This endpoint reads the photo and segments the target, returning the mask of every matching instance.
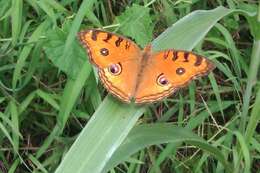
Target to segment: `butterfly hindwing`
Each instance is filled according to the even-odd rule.
[[[99,69],[99,76],[102,82],[108,91],[109,91],[114,95],[118,97],[119,97],[122,101],[130,103],[132,96],[132,92],[133,94],[136,83],[138,67],[139,62],[136,60],[134,60],[130,61],[126,61],[115,65],[119,67],[114,67],[116,68],[120,68],[117,75],[112,73],[110,68],[105,68]]]

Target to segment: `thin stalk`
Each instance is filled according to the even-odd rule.
[[[248,139],[248,135],[246,131],[246,124],[249,110],[250,100],[252,93],[253,86],[256,84],[257,80],[257,74],[260,62],[260,39],[255,38],[254,41],[252,50],[251,59],[249,70],[249,76],[248,74],[247,84],[245,92],[243,96],[243,103],[241,117],[240,130],[242,134],[244,133],[246,138]],[[238,173],[241,172],[242,166],[238,164],[241,163],[242,157],[242,150],[240,147],[238,150],[239,155],[239,159],[236,161],[238,162],[235,164],[240,166],[236,166],[234,173]],[[260,2],[259,0],[258,8],[257,21],[255,22],[260,22]],[[250,141],[246,141],[249,143],[250,143]]]
[[[243,105],[242,109],[241,118],[240,130],[243,134],[245,131],[246,124],[248,112],[249,110],[250,98],[252,94],[252,89],[255,84],[257,80],[257,75],[258,69],[260,62],[260,40],[255,38],[252,51],[251,60],[249,70],[249,76],[248,76],[246,89],[243,98]],[[257,21],[255,22],[260,22],[260,2],[259,0],[258,8]]]

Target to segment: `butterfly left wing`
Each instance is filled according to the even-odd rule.
[[[200,76],[204,76],[214,69],[214,64],[209,60],[199,55],[195,54],[191,52],[183,51],[169,50],[154,53],[149,57],[147,65],[143,71],[142,77],[139,83],[137,90],[135,94],[135,102],[141,104],[139,103],[144,103],[157,101],[162,99],[174,93],[177,89],[185,86],[193,79]]]
[[[85,47],[89,56],[90,60],[98,69],[99,78],[102,82],[107,90],[122,100],[126,102],[130,102],[134,88],[136,84],[136,80],[139,63],[141,56],[141,51],[139,47],[135,43],[128,39],[122,36],[113,33],[94,29],[83,31],[78,34],[79,39],[84,47]]]

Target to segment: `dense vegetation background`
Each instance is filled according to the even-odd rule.
[[[147,0],[143,1],[137,0],[105,1],[97,0],[74,1],[70,0],[0,0],[0,172],[6,173],[21,172],[45,173],[50,172],[65,173],[108,172],[124,173],[211,172],[230,172],[234,173],[245,172],[260,172],[260,138],[257,127],[260,116],[260,83],[258,74],[260,58],[260,6],[258,1],[250,0]],[[162,102],[143,106],[125,105],[109,95],[96,78],[95,71],[87,60],[87,56],[76,38],[77,31],[89,28],[101,28],[130,37],[142,47],[151,42],[155,51],[170,48],[191,50],[212,59],[217,67],[209,76],[191,83],[190,85]]]

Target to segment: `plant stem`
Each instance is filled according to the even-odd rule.
[[[248,112],[249,110],[250,98],[252,94],[252,89],[255,84],[257,80],[257,75],[258,69],[260,62],[260,39],[255,38],[253,45],[251,59],[249,70],[249,75],[247,80],[247,84],[245,92],[243,96],[243,103],[241,117],[240,131],[243,133],[245,132],[246,123],[247,119]],[[254,22],[260,22],[260,1],[258,5],[258,9],[257,20]],[[258,27],[260,27],[259,25]]]

